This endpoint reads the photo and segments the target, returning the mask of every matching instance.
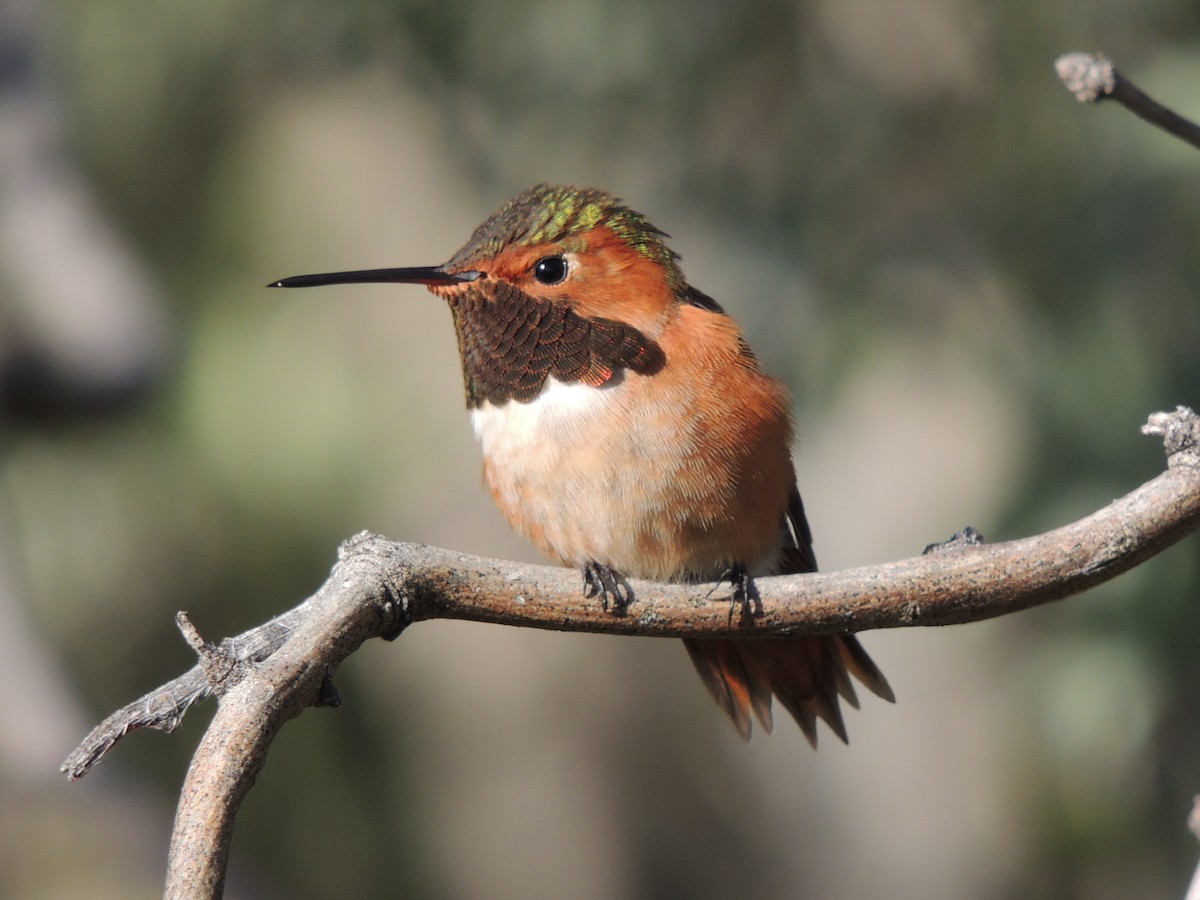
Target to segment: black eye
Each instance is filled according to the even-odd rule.
[[[538,282],[547,285],[553,285],[558,284],[565,280],[568,272],[568,264],[566,258],[560,255],[542,257],[533,266],[533,275]]]

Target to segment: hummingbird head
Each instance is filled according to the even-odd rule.
[[[462,358],[468,405],[473,408],[485,402],[530,401],[540,393],[548,378],[600,387],[619,381],[627,370],[644,376],[660,370],[666,361],[656,341],[682,302],[708,306],[712,301],[687,287],[674,253],[665,244],[666,235],[616,198],[599,190],[540,184],[517,195],[481,224],[463,247],[442,266],[372,270],[297,276],[272,283],[272,287],[300,287],[356,282],[418,283],[447,301],[453,315]]]
[[[449,272],[479,271],[482,278],[503,281],[534,297],[565,303],[583,316],[598,316],[630,324],[653,335],[660,332],[685,283],[674,252],[665,245],[665,234],[615,197],[599,190],[540,184],[517,195],[479,226],[466,244],[442,267]]]

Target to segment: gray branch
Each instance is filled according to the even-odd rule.
[[[178,810],[169,863],[168,897],[220,897],[235,813],[263,763],[268,746],[283,724],[309,706],[337,704],[330,674],[368,638],[395,638],[414,621],[453,618],[557,630],[672,637],[765,636],[965,623],[999,616],[1081,592],[1141,563],[1200,527],[1200,419],[1188,408],[1153,415],[1142,431],[1163,437],[1168,463],[1164,473],[1095,513],[1043,535],[992,545],[967,540],[951,542],[917,558],[845,571],[757,579],[760,604],[732,612],[726,594],[705,586],[631,582],[635,599],[624,614],[605,611],[598,602],[583,597],[578,572],[496,561],[362,533],[343,543],[330,578],[305,603],[261,626],[215,645],[203,641],[181,613],[180,626],[202,659],[195,668],[105,719],[62,765],[69,778],[80,778],[126,733],[142,726],[171,731],[195,701],[217,695],[220,706],[189,768]]]

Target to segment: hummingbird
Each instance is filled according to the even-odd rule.
[[[275,281],[271,287],[304,287],[349,283],[422,284],[449,305],[461,360],[467,408],[482,452],[484,482],[510,525],[550,559],[583,572],[585,593],[620,613],[634,600],[626,578],[682,582],[732,582],[734,602],[748,603],[754,576],[814,572],[818,566],[791,459],[791,401],[784,384],[765,374],[736,322],[712,298],[688,284],[666,234],[617,198],[600,190],[541,183],[516,195],[483,223],[444,265],[302,275]],[[768,733],[772,728],[772,695],[790,713],[815,749],[818,718],[847,742],[838,697],[858,708],[852,675],[875,695],[894,701],[888,682],[853,635],[684,639],[684,644],[705,686],[745,740],[751,737],[753,716]]]

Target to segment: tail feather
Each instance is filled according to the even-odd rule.
[[[746,668],[746,660],[739,651],[734,641],[726,640],[713,641],[685,639],[683,642],[698,672],[714,699],[730,718],[743,739],[749,740],[752,732],[751,710],[758,719],[767,734],[772,730],[771,697],[770,683],[762,678],[760,674]]]
[[[873,693],[889,702],[895,702],[895,696],[886,678],[853,635],[848,635],[840,638],[839,647],[843,668],[852,674]]]
[[[685,641],[689,654],[707,688],[733,721],[744,740],[751,737],[751,709],[767,732],[771,731],[771,702],[772,694],[787,709],[815,749],[817,742],[817,720],[821,718],[844,743],[849,741],[838,701],[839,695],[850,707],[858,708],[858,700],[851,676],[880,698],[894,703],[893,691],[884,676],[853,635],[808,635],[784,638],[739,638]],[[784,520],[784,545],[777,574],[791,574],[816,571],[817,563],[801,497],[793,483]]]
[[[851,708],[860,709],[860,704],[847,667],[844,663],[845,654],[841,647],[841,641],[832,643],[840,658],[831,664],[831,670],[835,680],[836,692]]]
[[[838,700],[839,696],[856,709],[859,703],[849,675],[853,675],[870,691],[890,702],[895,698],[885,678],[852,634],[782,638],[749,638],[683,641],[698,672],[718,704],[730,717],[742,738],[749,740],[752,730],[751,712],[768,733],[771,729],[771,694],[788,710],[815,749],[817,743],[817,719],[822,719],[843,742],[849,742]]]

